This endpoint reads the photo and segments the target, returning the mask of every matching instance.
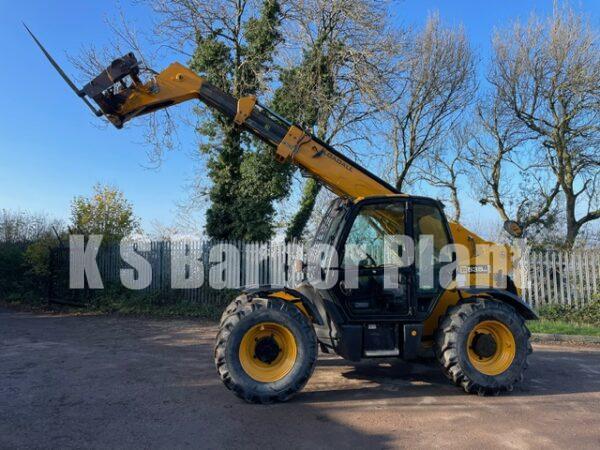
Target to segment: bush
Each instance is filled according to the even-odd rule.
[[[0,245],[0,296],[6,296],[10,293],[22,291],[28,288],[25,277],[27,266],[24,255],[26,247],[21,244],[9,242],[2,242]]]
[[[217,320],[232,297],[224,294],[220,301],[208,303],[198,303],[186,301],[180,292],[173,290],[162,292],[149,292],[129,290],[117,284],[109,284],[102,290],[90,292],[88,299],[90,309],[108,313],[135,314],[159,316],[179,316],[196,317]]]
[[[46,236],[35,241],[15,243],[5,242],[0,243],[0,297],[6,299],[18,296],[25,298],[37,298],[47,295],[52,274],[50,264],[52,245],[56,246],[56,239]]]
[[[563,321],[575,323],[588,324],[600,327],[600,300],[597,295],[592,302],[582,307],[578,307],[571,305],[550,305],[541,307],[538,312],[542,319],[557,321]]]
[[[35,277],[39,277],[46,280],[51,274],[50,262],[51,250],[56,244],[56,240],[51,238],[45,237],[31,243],[27,248],[25,252],[24,257],[28,267],[28,275]]]

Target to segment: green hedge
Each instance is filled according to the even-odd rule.
[[[600,301],[597,296],[595,300],[583,307],[578,307],[566,305],[549,305],[540,308],[538,312],[542,319],[557,321],[592,325],[600,328]]]
[[[17,293],[26,293],[36,289],[36,284],[34,280],[30,279],[27,275],[32,268],[27,262],[25,254],[28,244],[22,243],[0,242],[0,296],[5,298]]]
[[[212,296],[209,303],[202,303],[189,301],[185,292],[174,290],[167,290],[160,292],[136,291],[129,290],[118,284],[106,284],[103,290],[77,290],[69,289],[68,251],[58,252],[56,247],[52,247],[53,242],[42,239],[32,242],[10,243],[0,241],[0,301],[39,307],[47,304],[48,296],[66,306],[77,306],[87,311],[116,312],[126,314],[141,314],[146,315],[199,317],[217,320],[226,306],[238,294],[231,290],[224,290]]]

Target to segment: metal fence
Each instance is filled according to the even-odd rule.
[[[179,299],[208,304],[223,304],[224,297],[231,298],[239,288],[269,284],[293,286],[303,279],[304,274],[295,267],[294,260],[306,260],[306,249],[299,243],[250,242],[232,241],[211,242],[196,240],[183,241],[155,241],[148,243],[144,250],[138,243],[135,249],[149,263],[136,272],[136,277],[152,281],[144,291],[151,292],[174,292]],[[536,308],[548,304],[584,305],[590,302],[594,296],[600,293],[600,249],[569,251],[526,251],[521,261],[521,272],[523,287],[522,295],[525,301]],[[101,247],[97,257],[97,262],[104,284],[121,283],[121,270],[132,268],[122,259],[130,249],[124,251],[116,244]],[[189,261],[201,261],[202,273],[193,274],[201,280],[201,286],[184,289],[173,285],[173,267],[185,267],[185,277],[190,277],[190,272],[197,269]],[[68,266],[68,255],[63,255],[61,266]],[[225,256],[229,246],[239,250]],[[226,260],[226,264],[219,265],[220,260]],[[231,261],[231,254],[238,255]]]
[[[566,251],[548,251],[540,252],[530,251],[524,259],[522,267],[525,283],[523,294],[524,299],[535,308],[549,304],[560,304],[582,306],[590,302],[594,296],[600,293],[600,249],[593,249]]]
[[[292,286],[298,283],[303,277],[302,272],[297,270],[292,261],[305,259],[304,246],[294,243],[223,241],[211,242],[196,240],[184,241],[153,241],[146,244],[136,243],[132,248],[121,248],[118,244],[102,246],[98,252],[96,260],[104,286],[121,282],[121,272],[132,267],[126,262],[127,255],[135,251],[148,262],[135,270],[136,279],[146,280],[150,284],[141,291],[157,293],[166,292],[174,292],[178,298],[192,303],[217,304],[223,303],[225,297],[231,299],[240,288],[270,284]],[[177,276],[176,271],[184,272]],[[238,251],[230,251],[233,247]],[[186,281],[181,283],[183,277]]]

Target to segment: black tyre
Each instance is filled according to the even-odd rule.
[[[285,401],[302,389],[314,371],[318,353],[316,335],[310,322],[294,305],[279,299],[272,298],[266,299],[242,295],[233,301],[223,314],[215,346],[215,362],[217,370],[225,386],[245,401],[252,403],[271,403],[277,401]]]
[[[241,304],[249,301],[249,296],[242,294],[237,297],[226,307],[221,316],[219,323],[222,324],[226,317],[235,312],[239,308]]]
[[[509,305],[495,300],[478,298],[473,301],[451,307],[441,321],[435,336],[435,352],[446,376],[468,393],[476,393],[480,395],[495,394],[505,391],[512,391],[514,385],[522,381],[527,365],[527,357],[532,351],[529,339],[531,335],[525,324],[524,319]]]

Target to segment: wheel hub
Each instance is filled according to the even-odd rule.
[[[497,344],[493,337],[489,334],[475,333],[472,343],[471,347],[475,354],[480,358],[489,358],[495,354],[497,350]]]
[[[294,367],[298,353],[298,346],[291,330],[282,324],[271,322],[262,322],[248,329],[240,342],[239,353],[239,359],[242,367],[248,376],[256,381],[264,383],[276,382],[284,378]]]
[[[508,326],[498,320],[491,319],[483,321],[475,325],[468,336],[467,343],[467,347],[468,357],[470,362],[476,370],[486,375],[493,376],[499,375],[507,370],[511,365],[516,355],[516,343],[515,338]]]
[[[274,360],[275,361],[281,351],[281,350],[273,336],[273,335],[256,340],[256,343],[254,357],[267,364],[271,364]]]

